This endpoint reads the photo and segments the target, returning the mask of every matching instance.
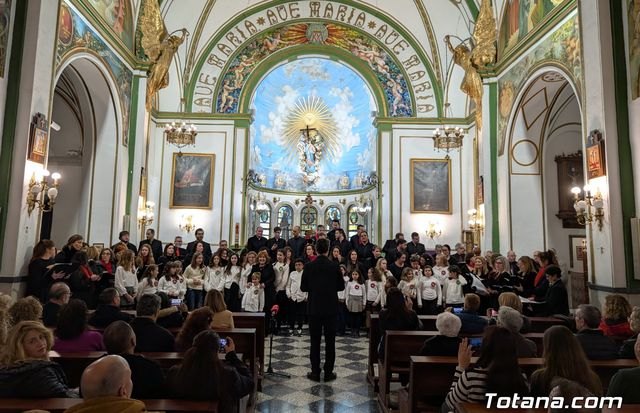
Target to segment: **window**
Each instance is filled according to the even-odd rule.
[[[293,211],[292,207],[288,205],[285,205],[278,208],[277,221],[276,225],[281,228],[281,237],[285,239],[289,239],[293,225]]]
[[[263,228],[263,236],[270,239],[271,235],[270,231],[271,229],[271,209],[269,205],[269,208],[265,210],[256,211],[255,214],[258,225]]]
[[[326,208],[325,213],[325,225],[329,231],[330,229],[331,231],[331,225],[333,220],[336,220],[341,221],[341,212],[340,210],[337,206],[333,205]]]
[[[301,224],[300,226],[302,231],[310,230],[315,231],[316,229],[318,218],[318,212],[316,208],[312,206],[306,206],[302,208],[300,215],[301,219]]]
[[[357,234],[357,227],[360,222],[361,217],[364,224],[364,218],[359,215],[357,211],[358,209],[356,205],[351,205],[348,210],[348,218],[347,235],[349,238]]]

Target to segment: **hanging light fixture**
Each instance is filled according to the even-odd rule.
[[[450,150],[461,149],[466,132],[463,128],[443,125],[442,127],[437,128],[433,133],[434,145],[434,149],[438,150],[443,150],[447,153],[446,157],[448,160]],[[450,103],[445,103],[445,116],[450,116]]]

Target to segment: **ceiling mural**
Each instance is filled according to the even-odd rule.
[[[377,108],[371,91],[360,75],[347,65],[327,58],[313,57],[304,57],[274,68],[257,86],[252,104],[255,119],[250,129],[250,166],[249,179],[252,184],[264,188],[295,192],[330,192],[356,190],[376,184],[377,141],[372,114]]]
[[[498,81],[498,95],[499,114],[498,119],[499,155],[503,155],[506,136],[506,129],[515,99],[535,67],[544,64],[560,66],[570,75],[577,91],[581,95],[583,79],[579,21],[576,10],[567,20],[536,47],[529,50],[521,60],[501,75]]]
[[[259,62],[273,53],[291,46],[307,44],[322,44],[342,48],[365,62],[375,75],[385,95],[387,103],[387,113],[392,117],[412,117],[412,110],[411,99],[406,81],[401,70],[389,54],[369,38],[362,35],[357,31],[334,24],[311,23],[313,24],[294,24],[263,33],[237,55],[222,78],[222,86],[217,98],[217,112],[224,113],[237,113],[239,100],[247,76]]]
[[[88,0],[86,3],[92,6],[97,13],[116,34],[122,39],[124,43],[129,49],[133,50],[133,40],[134,36],[133,27],[133,10],[129,0]]]
[[[506,0],[505,9],[502,21],[499,38],[499,55],[502,56],[506,51],[511,49],[527,36],[527,34],[534,30],[554,8],[565,0]]]

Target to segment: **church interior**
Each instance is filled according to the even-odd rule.
[[[0,0],[0,399],[0,412],[38,410],[56,412],[216,411],[221,412],[491,412],[491,393],[515,411],[640,411],[640,349],[640,143],[640,7],[635,0]],[[593,398],[593,406],[547,406],[535,397]],[[516,407],[509,396],[517,394],[532,398]],[[314,351],[324,358],[324,380],[319,373]],[[112,389],[99,388],[102,375]],[[328,287],[332,298],[318,299]]]

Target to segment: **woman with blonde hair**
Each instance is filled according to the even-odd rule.
[[[531,322],[528,317],[522,314],[523,306],[519,296],[512,292],[503,292],[498,298],[498,307],[509,307],[519,312],[521,315],[523,322],[520,332],[522,334],[529,332],[531,328]],[[491,317],[490,324],[495,324],[495,317],[497,317],[497,313],[495,309],[489,308],[491,309],[487,309],[487,316]]]
[[[602,317],[599,329],[602,330],[605,336],[611,336],[626,339],[634,335],[634,331],[630,328],[629,318],[632,312],[631,306],[624,296],[617,294],[613,294],[606,296]]]
[[[135,260],[135,262],[137,269],[137,273],[138,279],[141,279],[146,269],[149,265],[155,264],[155,261],[151,247],[149,244],[142,244],[139,249],[138,254]]]
[[[205,299],[204,306],[210,308],[213,313],[213,318],[211,324],[211,329],[234,329],[234,322],[232,312],[228,310],[224,300],[224,297],[220,291],[215,289],[212,289],[207,292]]]
[[[78,397],[78,394],[68,387],[66,377],[60,365],[49,360],[49,353],[53,344],[53,337],[51,332],[38,321],[22,321],[12,328],[0,358],[0,398],[12,397],[17,398],[35,398]]]
[[[134,261],[135,255],[130,249],[125,249],[120,254],[115,275],[115,287],[121,297],[122,302],[122,306],[133,305],[136,297],[138,282]]]

